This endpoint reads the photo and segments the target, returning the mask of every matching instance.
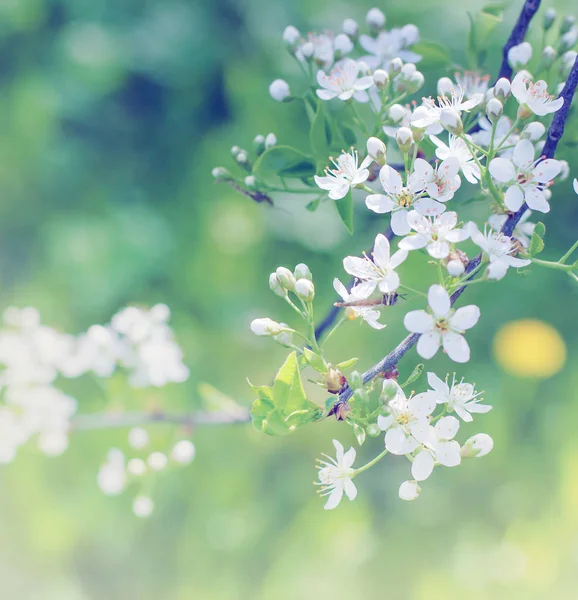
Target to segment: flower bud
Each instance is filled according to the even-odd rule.
[[[344,376],[338,369],[330,368],[325,377],[326,385],[328,392],[335,394],[339,393],[347,382]]]
[[[364,384],[363,383],[363,379],[361,374],[357,371],[353,371],[350,376],[349,379],[349,384],[352,390],[362,389]]]
[[[572,69],[578,54],[576,51],[571,50],[564,53],[561,58],[560,70],[560,74],[563,79],[567,79]]]
[[[380,400],[383,404],[387,404],[396,397],[399,391],[399,387],[395,380],[391,379],[385,379],[383,384],[382,391],[380,396]]]
[[[527,42],[523,42],[510,48],[507,55],[509,64],[512,69],[518,69],[524,66],[531,60],[532,56],[532,46]]]
[[[453,260],[449,260],[446,266],[448,273],[453,277],[458,277],[462,276],[465,271],[465,268],[461,260],[455,259],[451,259]]]
[[[395,123],[397,123],[405,117],[406,113],[406,108],[399,104],[394,104],[389,108],[388,113],[389,118]]]
[[[299,263],[294,270],[294,275],[296,279],[307,279],[312,281],[312,275],[310,270],[308,266],[303,263]]]
[[[484,433],[479,433],[469,438],[461,449],[460,453],[463,458],[481,457],[487,455],[493,448],[494,443],[492,438],[488,435]]]
[[[245,165],[248,161],[248,156],[246,151],[241,149],[242,150],[239,150],[235,156],[235,160],[241,165]]]
[[[416,71],[417,70],[415,64],[411,63],[407,63],[402,66],[400,73],[400,75],[406,78],[410,78]]]
[[[559,161],[560,165],[560,172],[559,177],[560,181],[564,181],[565,180],[569,177],[570,173],[570,169],[569,164],[566,160],[561,160]]]
[[[135,516],[141,518],[145,518],[149,517],[152,513],[154,509],[154,504],[151,498],[144,496],[137,496],[133,501],[132,509]]]
[[[142,476],[146,473],[147,469],[145,462],[139,458],[133,458],[128,461],[127,466],[127,471],[130,475],[138,477]]]
[[[284,267],[278,267],[275,272],[279,280],[285,289],[292,291],[295,289],[296,278],[293,274],[288,268]]]
[[[382,166],[386,164],[386,154],[387,150],[385,144],[379,139],[375,137],[370,137],[367,142],[367,152],[370,157],[378,164]]]
[[[171,451],[171,458],[176,462],[182,464],[189,464],[194,460],[196,452],[194,444],[189,440],[185,439],[177,442],[173,447]]]
[[[269,279],[269,284],[270,290],[277,295],[284,298],[287,294],[287,290],[283,287],[275,272],[270,274]]]
[[[247,188],[254,188],[256,184],[256,179],[254,175],[249,175],[245,177],[244,182]]]
[[[228,181],[232,179],[232,176],[228,170],[223,167],[216,167],[212,169],[212,175],[216,181]]]
[[[511,92],[511,85],[509,80],[503,77],[496,82],[494,89],[494,96],[500,100],[506,100],[509,96]]]
[[[560,34],[563,35],[570,31],[573,27],[575,22],[575,18],[572,16],[566,16],[563,20],[560,27]]]
[[[280,334],[285,328],[279,323],[269,318],[259,318],[253,320],[250,325],[251,330],[255,335],[262,336],[271,336]]]
[[[531,141],[536,141],[540,139],[544,134],[546,130],[545,126],[541,123],[536,121],[528,124],[522,131],[520,135],[521,138],[525,138]]]
[[[277,143],[277,138],[275,134],[274,133],[270,133],[266,136],[265,141],[265,148],[268,149],[275,146]]]
[[[533,114],[533,112],[527,104],[520,104],[518,108],[517,114],[517,118],[520,120],[524,120],[530,118]]]
[[[399,498],[403,500],[409,501],[413,501],[420,495],[421,489],[416,480],[409,480],[404,482],[400,485],[399,492]]]
[[[369,437],[378,437],[381,433],[381,431],[379,427],[376,423],[371,423],[373,424],[368,425],[366,429],[366,432]]]
[[[239,146],[235,145],[231,147],[231,153],[234,159],[240,153],[242,149]]]
[[[308,41],[301,45],[300,50],[304,58],[308,60],[312,58],[315,52],[315,48],[314,44],[310,41]]]
[[[354,19],[348,18],[343,21],[342,27],[342,31],[347,35],[352,38],[356,38],[358,34],[359,26],[357,22]]]
[[[150,441],[150,437],[147,431],[140,427],[136,427],[129,430],[128,438],[129,446],[134,449],[139,450],[144,448],[148,445]]]
[[[409,93],[414,93],[423,87],[425,80],[424,75],[419,71],[415,71],[408,81],[406,85],[406,89],[407,89]]]
[[[503,106],[501,102],[497,98],[493,98],[488,101],[486,108],[486,114],[491,123],[495,123],[501,116],[503,112]]]
[[[301,299],[306,302],[312,302],[314,298],[315,294],[315,290],[313,282],[308,279],[303,278],[297,280],[295,284],[295,292],[297,296]]]
[[[377,69],[373,74],[374,83],[379,89],[383,89],[388,86],[389,80],[389,76],[387,72],[382,69]]]
[[[449,77],[443,77],[438,80],[437,87],[437,92],[439,96],[451,96],[451,90],[455,88],[455,84]]]
[[[559,45],[559,50],[561,54],[569,50],[575,45],[578,40],[578,30],[576,27],[572,27],[569,31],[562,36]]]
[[[280,323],[281,327],[288,329],[280,333],[272,336],[274,340],[283,346],[288,347],[292,344],[293,338],[292,334],[293,332],[286,323]]]
[[[354,46],[350,38],[346,34],[342,33],[336,36],[333,43],[335,52],[336,54],[336,58],[339,58],[344,55],[352,51]]]
[[[165,469],[167,465],[168,461],[167,457],[164,453],[156,451],[156,452],[151,453],[147,460],[149,467],[154,471],[161,471]]]
[[[401,58],[397,57],[392,59],[389,65],[389,73],[390,77],[392,77],[399,74],[400,73],[403,66],[403,62]]]
[[[285,101],[291,98],[290,93],[291,95],[290,88],[287,82],[281,79],[276,79],[270,84],[269,89],[270,96],[275,100],[279,102]]]
[[[283,40],[290,49],[294,50],[301,36],[299,30],[293,26],[289,24],[285,29],[283,33]]]
[[[448,131],[454,135],[460,136],[463,132],[463,124],[460,115],[458,111],[452,108],[443,108],[440,113],[440,124]]]
[[[413,135],[411,129],[407,127],[400,127],[396,133],[396,141],[399,147],[403,152],[407,152],[410,148],[413,143]]]
[[[548,68],[552,65],[555,60],[557,56],[557,51],[551,46],[546,46],[543,51],[541,58],[541,62],[544,68]]]
[[[404,41],[406,46],[410,46],[419,42],[420,36],[418,27],[416,25],[409,23],[411,24],[407,24],[401,28],[401,36]]]
[[[556,9],[550,8],[544,13],[543,27],[545,31],[548,31],[551,27],[556,19],[557,15],[557,14],[555,10]]]
[[[253,145],[258,156],[259,155],[265,150],[265,138],[264,136],[259,134],[253,139]]]
[[[382,11],[377,8],[373,8],[368,11],[366,16],[366,20],[367,24],[370,28],[378,30],[383,28],[385,24],[386,20],[385,16]]]

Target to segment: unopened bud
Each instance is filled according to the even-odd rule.
[[[410,148],[413,143],[413,135],[411,129],[407,127],[400,127],[396,134],[396,141],[399,147],[403,152],[407,152]]]
[[[520,135],[521,138],[525,138],[531,141],[536,141],[540,139],[544,135],[546,128],[542,123],[536,121],[528,124],[522,131]]]
[[[527,42],[523,42],[510,48],[507,55],[509,64],[512,69],[518,69],[524,66],[531,60],[532,56],[532,46]]]
[[[494,93],[495,97],[502,101],[507,99],[511,92],[511,85],[509,80],[503,77],[496,82],[494,89]]]
[[[364,384],[363,383],[363,378],[361,374],[357,371],[353,371],[349,377],[349,384],[352,390],[362,389]]]
[[[301,45],[300,50],[304,58],[308,60],[312,58],[315,52],[315,48],[314,44],[310,41],[308,41]]]
[[[299,30],[293,26],[289,24],[285,29],[283,33],[283,40],[288,47],[293,50],[296,46],[301,36]]]
[[[354,19],[348,18],[343,21],[342,27],[342,31],[347,35],[352,38],[356,38],[358,33],[359,27],[358,23]]]
[[[486,114],[491,123],[495,123],[501,116],[503,112],[503,106],[501,102],[497,98],[493,98],[488,101],[486,108]]]
[[[292,291],[295,289],[296,279],[292,272],[288,268],[284,267],[278,267],[275,272],[279,280],[285,289]]]
[[[563,20],[560,27],[560,34],[563,35],[565,34],[572,29],[575,23],[575,18],[572,16],[566,16]]]
[[[400,73],[403,66],[403,62],[401,58],[397,57],[392,59],[389,65],[389,71],[390,77],[396,76]]]
[[[413,501],[420,495],[421,489],[416,480],[409,480],[403,482],[400,486],[398,494],[400,499],[408,501]]]
[[[437,87],[437,92],[439,96],[451,96],[451,90],[455,88],[455,84],[449,77],[443,77],[438,80]]]
[[[276,79],[270,84],[269,89],[270,96],[275,100],[279,102],[287,101],[291,98],[290,93],[291,95],[290,88],[287,82],[281,79]]]
[[[380,396],[380,400],[385,404],[387,404],[396,397],[399,391],[399,387],[395,380],[391,379],[385,379],[383,385],[382,392]]]
[[[578,30],[576,27],[572,27],[569,31],[562,36],[559,45],[559,50],[561,54],[569,50],[575,45],[578,40]]]
[[[256,135],[253,141],[253,145],[257,154],[258,155],[262,154],[265,149],[265,137],[262,135]]]
[[[249,188],[254,188],[256,184],[256,179],[254,175],[249,175],[245,177],[244,181],[245,185]]]
[[[212,175],[216,181],[227,181],[232,179],[232,176],[228,170],[223,167],[216,167],[212,169]]]
[[[246,151],[245,150],[241,150],[236,154],[235,159],[240,165],[245,165],[248,161],[248,156]]]
[[[578,55],[576,51],[569,50],[562,55],[561,59],[560,70],[560,74],[563,79],[567,79],[572,69]]]
[[[234,158],[238,157],[237,156],[242,150],[239,146],[235,145],[231,147],[231,153]]]
[[[281,333],[272,336],[274,340],[283,346],[288,347],[292,344],[293,340],[293,331],[288,329],[290,329],[288,325],[284,323],[280,323],[281,327],[287,328],[287,331],[282,331]]]
[[[378,425],[374,423],[371,424],[366,427],[366,432],[368,436],[373,437],[378,437],[381,433],[381,431]]]
[[[377,69],[373,74],[374,83],[379,89],[383,89],[388,86],[389,80],[389,76],[387,72],[382,69]]]
[[[282,333],[285,328],[282,324],[275,321],[269,318],[259,318],[253,320],[250,325],[250,328],[253,333],[259,336],[273,336]]]
[[[349,37],[346,34],[342,33],[337,35],[334,39],[333,44],[337,60],[342,56],[347,54],[352,51],[354,47],[353,43]]]
[[[460,453],[463,458],[483,457],[489,453],[493,448],[494,443],[492,438],[488,434],[480,433],[469,438],[461,449]]]
[[[415,71],[411,76],[406,84],[406,88],[409,93],[414,93],[423,87],[425,80],[424,75],[419,71]]]
[[[457,259],[453,259],[448,262],[446,267],[449,274],[453,277],[460,277],[465,272],[465,268],[462,262]]]
[[[367,24],[370,28],[378,30],[384,28],[386,20],[385,16],[382,11],[377,8],[373,8],[368,11],[366,16],[366,20]]]
[[[397,123],[405,117],[406,113],[406,108],[399,104],[394,104],[389,108],[388,113],[389,118],[395,123]]]
[[[269,286],[272,292],[281,297],[287,297],[287,290],[283,286],[280,281],[276,273],[275,272],[270,274],[269,279]]]
[[[343,375],[339,370],[332,368],[331,367],[325,376],[326,385],[328,392],[335,394],[339,393],[347,382],[347,381]]]
[[[557,53],[555,49],[551,46],[546,46],[542,53],[541,60],[542,64],[545,68],[549,68],[553,63],[557,57]]]
[[[517,118],[520,120],[524,120],[531,117],[533,114],[532,110],[530,108],[527,104],[521,104],[518,108],[517,114]]]
[[[308,266],[303,263],[299,263],[294,270],[294,275],[296,279],[307,279],[312,281],[312,275],[310,270]]]
[[[273,147],[277,144],[277,138],[275,134],[274,133],[270,133],[266,136],[265,141],[265,145],[266,149]]]
[[[463,123],[461,119],[460,115],[458,111],[452,108],[443,108],[440,113],[440,122],[443,127],[448,131],[454,135],[458,136],[463,133]]]
[[[555,10],[556,9],[550,8],[544,13],[543,27],[545,31],[548,31],[551,27],[556,19],[557,15],[557,14]]]
[[[308,279],[298,279],[295,284],[295,292],[298,297],[302,300],[306,302],[312,302],[315,296],[315,288],[313,282]]]
[[[386,164],[386,154],[387,150],[385,144],[379,139],[375,137],[370,137],[367,142],[367,152],[370,157],[378,164],[382,166]]]

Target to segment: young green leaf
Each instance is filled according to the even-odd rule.
[[[350,234],[353,234],[354,228],[354,218],[353,201],[351,189],[347,194],[344,198],[335,201],[338,213]]]

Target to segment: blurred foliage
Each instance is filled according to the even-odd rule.
[[[277,266],[308,262],[317,283],[319,316],[333,300],[332,278],[342,274],[339,257],[365,249],[381,223],[366,214],[354,237],[348,236],[330,205],[308,213],[305,199],[279,198],[275,208],[255,205],[226,186],[213,186],[210,169],[223,163],[232,144],[248,146],[256,133],[275,132],[281,142],[303,148],[309,129],[296,127],[300,108],[275,104],[267,95],[268,82],[279,76],[290,80],[298,75],[279,38],[288,22],[302,29],[338,28],[346,16],[362,20],[371,2],[228,0],[88,2],[84,0],[4,0],[0,4],[0,264],[2,304],[37,305],[47,323],[73,331],[107,320],[118,307],[131,302],[150,305],[162,300],[173,308],[173,323],[193,374],[188,384],[131,396],[129,390],[113,388],[111,403],[148,408],[155,406],[195,407],[197,383],[205,380],[246,405],[253,398],[244,378],[266,383],[285,358],[282,350],[248,332],[250,318],[267,315],[292,323],[292,314],[268,291],[267,274]],[[578,419],[577,291],[568,277],[536,268],[528,278],[514,275],[493,286],[473,286],[467,297],[482,307],[483,323],[468,336],[475,359],[458,373],[478,383],[494,410],[464,430],[490,432],[497,444],[489,457],[436,473],[415,503],[399,502],[396,488],[406,476],[406,465],[387,460],[359,478],[360,498],[327,514],[313,492],[314,459],[337,435],[346,446],[355,444],[351,430],[337,423],[314,424],[284,438],[268,438],[247,425],[196,431],[197,459],[189,468],[160,477],[153,492],[157,510],[148,522],[131,516],[131,493],[116,499],[104,498],[96,488],[96,471],[110,445],[126,447],[126,431],[78,433],[64,457],[48,460],[30,448],[0,471],[0,574],[3,599],[12,600],[302,599],[376,597],[423,600],[573,598],[578,584],[578,444],[573,423]],[[492,343],[499,326],[516,319],[544,320],[561,333],[568,352],[565,368],[549,379],[505,375],[493,358]],[[482,2],[461,4],[448,0],[423,0],[384,6],[390,26],[415,21],[426,39],[445,44],[456,64],[466,64],[467,11],[478,11]],[[349,325],[330,342],[337,361],[359,355],[361,368],[375,361],[400,338],[405,305],[388,308],[384,333]],[[578,206],[569,181],[555,188],[543,257],[557,259],[575,239]],[[496,72],[501,48],[521,3],[513,1],[486,41],[486,63]],[[78,381],[73,392],[83,407],[96,410],[105,400],[90,382]],[[560,155],[576,170],[577,118]],[[152,430],[160,447],[177,434],[160,424]],[[416,265],[407,284],[417,286],[431,275]],[[430,366],[442,375],[451,366],[440,356]],[[372,456],[379,439],[359,450],[362,459]],[[399,366],[403,380],[414,365],[410,357]],[[550,5],[569,12],[575,3],[559,0]],[[543,342],[530,336],[525,346],[529,354]]]

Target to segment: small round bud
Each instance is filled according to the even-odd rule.
[[[479,433],[469,438],[461,449],[460,453],[463,458],[482,457],[488,454],[493,448],[494,443],[492,438],[488,435],[483,433]]]
[[[283,286],[280,281],[276,273],[271,273],[269,277],[269,286],[271,290],[277,295],[284,298],[287,294],[287,290]]]
[[[396,76],[400,73],[403,66],[403,62],[401,58],[397,57],[392,59],[389,65],[389,71],[390,77]]]
[[[234,158],[241,152],[241,148],[239,146],[235,145],[231,147],[231,153]]]
[[[306,302],[312,302],[315,296],[315,290],[313,282],[308,279],[298,279],[295,284],[295,292],[297,296],[301,299]]]
[[[339,393],[347,382],[344,376],[338,369],[330,368],[325,377],[326,385],[328,392],[335,394]]]
[[[497,98],[493,98],[488,101],[486,108],[486,114],[490,122],[494,123],[502,116],[503,110],[503,106],[501,102]]]
[[[465,271],[464,265],[461,260],[455,259],[451,259],[453,260],[449,260],[446,267],[449,274],[453,277],[458,277],[462,276]]]
[[[138,450],[145,448],[150,442],[150,437],[148,432],[144,429],[140,427],[135,427],[130,430],[128,434],[128,441],[131,448]]]
[[[510,48],[507,55],[509,64],[512,69],[519,69],[527,64],[531,60],[532,56],[532,46],[527,42],[523,42]]]
[[[381,394],[380,399],[384,404],[388,404],[392,400],[395,398],[399,391],[399,387],[396,382],[392,379],[385,379],[383,385]]]
[[[300,51],[304,58],[308,60],[312,58],[315,52],[315,48],[314,44],[310,41],[308,41],[301,45],[300,50]]]
[[[283,286],[288,290],[293,291],[295,288],[296,279],[292,272],[288,268],[284,267],[278,267],[276,270],[276,274],[279,280]]]
[[[576,51],[571,50],[564,53],[561,58],[560,70],[560,74],[564,80],[568,77],[571,71],[578,55]]]
[[[399,147],[402,151],[407,152],[413,143],[413,135],[411,129],[407,127],[400,127],[396,133],[396,141]]]
[[[255,188],[256,183],[256,179],[254,175],[249,175],[245,177],[244,182],[247,188]]]
[[[290,99],[290,88],[287,82],[281,79],[276,79],[270,84],[269,89],[270,96],[275,100],[279,102],[282,102]]]
[[[152,514],[154,507],[153,501],[149,497],[143,496],[138,496],[134,499],[132,508],[135,515],[140,518],[147,518]]]
[[[245,165],[248,161],[248,156],[246,151],[245,150],[241,150],[236,154],[235,159],[240,165]]]
[[[349,377],[349,384],[352,390],[362,389],[364,384],[363,383],[363,378],[361,374],[357,371],[353,371]]]
[[[357,22],[354,19],[348,18],[343,21],[342,27],[342,31],[347,35],[353,38],[356,38],[358,33],[359,27]]]
[[[440,124],[448,131],[454,135],[461,135],[463,132],[463,124],[460,115],[458,111],[452,108],[443,108],[440,113]]]
[[[374,83],[379,89],[383,89],[388,86],[389,80],[389,76],[387,72],[382,69],[377,69],[373,74]]]
[[[420,495],[421,489],[416,480],[412,480],[410,481],[405,481],[400,485],[399,492],[399,498],[403,500],[409,501],[413,501]]]
[[[137,458],[133,458],[128,461],[127,466],[127,470],[129,474],[138,477],[143,476],[146,472],[147,468],[145,462],[141,459]]]
[[[545,68],[549,68],[553,63],[557,57],[557,53],[555,49],[551,46],[546,46],[542,52],[541,61]]]
[[[232,179],[232,176],[228,170],[223,167],[216,167],[212,169],[212,175],[217,182],[222,181],[227,181]]]
[[[541,123],[536,121],[528,124],[522,131],[520,135],[521,138],[525,138],[531,141],[536,141],[540,139],[544,134],[546,130],[545,126]]]
[[[438,80],[437,89],[438,95],[443,96],[451,96],[451,90],[455,88],[455,84],[449,77],[443,77]]]
[[[251,322],[250,327],[251,331],[256,335],[261,336],[270,336],[277,335],[283,332],[284,328],[283,325],[269,318],[258,318],[260,319],[255,319]]]
[[[296,279],[307,279],[312,281],[312,274],[308,266],[303,263],[299,263],[294,270],[294,275]]]
[[[419,71],[415,71],[411,77],[406,85],[406,87],[409,93],[414,93],[423,87],[425,80],[424,75]]]
[[[274,133],[270,133],[266,136],[265,141],[265,145],[266,149],[273,147],[277,144],[277,138],[275,134]]]
[[[562,36],[559,45],[559,50],[561,54],[569,50],[575,45],[578,40],[578,30],[576,27],[572,27],[569,31]]]
[[[253,145],[257,154],[258,155],[262,154],[265,149],[265,137],[262,135],[258,135],[254,138],[253,143]]]
[[[406,113],[406,108],[399,104],[394,104],[389,108],[388,113],[389,118],[395,123],[397,123],[405,117]]]
[[[374,7],[367,12],[366,19],[367,24],[370,28],[378,30],[381,29],[385,26],[386,19],[384,13],[379,9]]]
[[[543,27],[545,31],[548,31],[551,27],[556,19],[557,15],[557,14],[555,10],[556,9],[550,8],[544,13]]]
[[[413,24],[407,24],[401,28],[401,34],[406,46],[410,46],[419,42],[420,37],[419,30],[417,26]]]
[[[298,29],[291,25],[290,25],[285,28],[283,35],[283,40],[287,46],[293,49],[296,45],[300,38],[300,33]]]
[[[386,156],[387,150],[385,144],[379,139],[375,137],[370,137],[367,142],[367,152],[370,157],[378,164],[382,166],[386,164]]]
[[[575,23],[575,18],[572,16],[566,16],[563,20],[560,27],[560,34],[563,35],[565,34],[572,29]]]
[[[354,47],[353,43],[349,37],[346,34],[342,33],[337,35],[334,39],[333,44],[335,52],[337,58],[347,54],[352,51]]]
[[[154,471],[160,471],[164,469],[167,465],[168,461],[167,457],[164,453],[156,451],[158,452],[154,452],[148,457],[147,462],[150,468]]]
[[[371,424],[366,427],[366,432],[369,437],[378,437],[381,433],[381,431],[378,425],[374,423]]]
[[[509,80],[503,77],[496,82],[494,89],[494,96],[500,100],[506,100],[509,96],[511,92],[511,85]]]
[[[415,64],[411,63],[407,63],[402,66],[400,73],[403,77],[408,78],[409,78],[416,72],[416,68]]]
[[[173,447],[171,451],[171,458],[176,462],[182,464],[189,464],[194,460],[196,452],[194,444],[189,440],[185,439],[177,442]]]

